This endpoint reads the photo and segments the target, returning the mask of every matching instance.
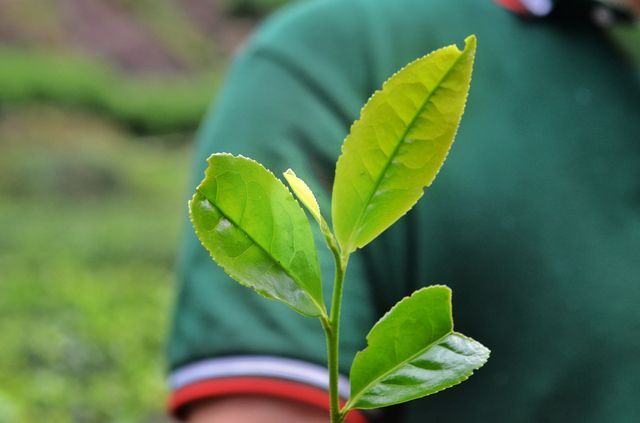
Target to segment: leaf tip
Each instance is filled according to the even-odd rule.
[[[465,38],[465,46],[464,50],[466,51],[468,50],[475,51],[477,46],[477,39],[475,34],[471,34]]]
[[[285,177],[290,176],[296,177],[294,176],[296,176],[294,171],[290,168],[288,168],[283,174]]]

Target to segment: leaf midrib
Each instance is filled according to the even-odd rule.
[[[343,409],[347,410],[352,408],[350,407],[357,402],[363,394],[380,381],[384,379],[392,373],[397,369],[406,365],[412,361],[417,357],[422,354],[436,344],[455,333],[452,329],[450,332],[434,341],[414,354],[410,356],[379,376],[374,379],[362,389],[361,389],[359,393],[353,397],[351,397]]]
[[[215,202],[205,195],[205,194],[198,186],[195,191],[198,193],[216,208],[223,217],[233,224],[233,226],[243,233],[253,244],[257,246],[275,263],[277,267],[281,269],[291,280],[295,282],[297,286],[305,292],[322,316],[326,314],[324,308],[319,305],[313,296],[305,289],[298,284],[297,277],[293,276],[290,271],[283,266],[272,254],[272,253],[260,244],[250,233],[245,230],[232,218]]]
[[[442,83],[449,75],[452,70],[459,62],[464,55],[466,49],[466,45],[465,48],[435,85],[435,88],[430,92],[425,100],[417,110],[415,114],[403,132],[392,152],[389,156],[382,170],[374,182],[374,187],[369,194],[366,202],[364,202],[358,217],[354,223],[352,231],[349,238],[348,246],[352,247],[352,242],[364,215],[374,195],[377,191],[390,165],[397,154],[404,140],[418,117],[430,101],[436,91],[440,89]]]

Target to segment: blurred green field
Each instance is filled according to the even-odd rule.
[[[160,423],[168,421],[164,409],[166,396],[164,348],[175,290],[174,265],[185,218],[190,149],[197,126],[213,96],[233,50],[242,43],[258,19],[290,0],[231,0],[183,2],[179,0],[64,0],[44,0],[37,2],[0,2],[0,423]]]
[[[38,106],[5,112],[0,119],[0,320],[0,423],[63,422],[166,422],[163,412],[165,390],[162,351],[171,308],[170,303],[174,283],[172,272],[185,210],[185,192],[189,150],[180,136],[141,139],[132,136],[86,114]]]
[[[53,53],[42,50],[24,50],[0,46],[0,106],[38,103],[42,102],[68,106],[93,112],[109,118],[137,133],[153,134],[189,130],[193,130],[199,122],[215,91],[222,70],[214,68],[191,75],[132,77],[124,74],[104,63],[75,54]]]

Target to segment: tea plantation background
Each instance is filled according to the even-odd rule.
[[[0,423],[65,422],[167,422],[163,409],[166,395],[163,352],[174,288],[173,268],[186,208],[188,168],[193,135],[234,50],[262,17],[282,4],[283,0],[42,0],[36,1],[0,0]]]

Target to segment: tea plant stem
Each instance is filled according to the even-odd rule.
[[[327,242],[334,256],[335,264],[335,274],[330,313],[328,321],[324,320],[323,325],[325,332],[327,347],[329,378],[330,410],[330,423],[343,423],[344,417],[340,412],[340,406],[338,390],[339,366],[339,338],[341,306],[343,289],[344,278],[348,261],[348,255],[343,258],[334,240],[327,237]]]

